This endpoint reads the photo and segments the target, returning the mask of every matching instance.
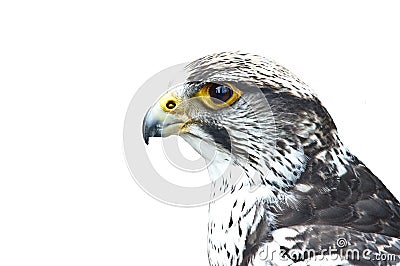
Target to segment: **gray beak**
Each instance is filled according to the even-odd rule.
[[[182,116],[175,113],[166,112],[162,109],[158,103],[157,103],[149,109],[146,114],[143,121],[142,130],[143,138],[145,143],[148,144],[150,137],[166,137],[175,134],[179,134],[184,133],[187,129],[185,126],[185,121],[187,121],[187,118]]]
[[[147,111],[147,112],[144,118],[142,128],[143,138],[147,146],[149,143],[149,138],[152,137],[160,137],[162,136],[161,131],[162,133],[162,123],[159,121],[155,119],[154,120],[152,114],[151,116],[152,108]]]

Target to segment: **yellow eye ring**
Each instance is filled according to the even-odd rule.
[[[207,106],[213,109],[220,109],[231,105],[237,101],[240,97],[242,92],[231,84],[227,83],[222,84],[212,83],[207,83],[196,93],[196,97],[200,97],[203,103]]]

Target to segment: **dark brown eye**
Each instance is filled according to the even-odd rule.
[[[232,96],[233,95],[233,91],[229,86],[217,84],[213,84],[209,89],[209,91],[208,91],[212,101],[215,103],[227,102]]]
[[[237,88],[231,84],[227,83],[223,84],[211,83],[207,83],[196,93],[195,97],[200,97],[202,102],[208,107],[217,110],[225,107],[230,106],[236,102],[241,96],[242,92]]]

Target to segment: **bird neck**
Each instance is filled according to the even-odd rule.
[[[269,194],[269,200],[277,200],[270,189],[264,186],[256,189],[239,181],[231,191],[223,197],[209,204],[208,242],[208,252],[209,262],[211,266],[216,265],[240,265],[243,260],[247,244],[246,240],[249,235],[255,232],[260,222],[267,219],[270,225],[274,225],[274,219],[272,214],[264,207],[265,197]]]
[[[276,229],[275,209],[289,205],[294,206],[298,203],[289,189],[294,186],[305,170],[309,161],[320,160],[325,162],[338,178],[345,173],[345,165],[351,158],[347,151],[337,136],[337,132],[333,130],[331,143],[312,155],[304,153],[304,149],[298,147],[294,149],[284,143],[278,143],[277,147],[285,152],[280,151],[263,164],[268,167],[260,169],[250,164],[242,164],[238,163],[225,166],[224,174],[213,178],[213,193],[223,191],[224,196],[211,202],[209,206],[208,241],[208,252],[210,265],[240,265],[248,259],[249,248],[254,251],[255,244],[249,242],[250,240],[256,243],[263,243],[266,239],[258,239],[254,241],[253,237],[268,237],[268,233]],[[230,184],[232,173],[237,173],[238,169],[242,171],[242,176],[234,184]],[[261,235],[258,231],[260,227],[264,228]],[[220,165],[209,165],[217,169]],[[217,173],[212,171],[209,173]]]
[[[285,190],[289,183],[283,182],[279,173],[289,173],[270,162],[276,169],[273,171],[266,169],[262,172],[248,165],[234,164],[230,164],[221,176],[219,175],[213,178],[213,199],[220,193],[224,193],[223,196],[212,201],[209,205],[208,242],[208,253],[210,265],[241,265],[249,245],[248,240],[248,236],[254,234],[261,223],[265,223],[268,230],[272,230],[275,226],[275,219],[273,213],[270,209],[290,200]],[[232,176],[237,177],[238,173],[242,173],[235,183],[232,183]],[[275,180],[275,182],[265,182],[265,180]],[[294,183],[296,178],[293,174],[292,178]],[[209,165],[212,169],[216,165]],[[215,171],[210,171],[210,173],[218,173]]]

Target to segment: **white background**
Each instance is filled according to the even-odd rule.
[[[192,60],[210,53],[231,50],[241,50],[274,58],[312,86],[335,120],[343,142],[400,198],[398,151],[400,147],[398,130],[400,47],[399,32],[400,18],[396,1],[335,1],[325,4],[321,1],[282,1],[257,3],[252,1],[229,2],[215,1],[184,2],[166,1],[141,1],[140,5],[131,1],[82,1],[2,1],[0,5],[0,265],[207,265],[206,242],[207,208],[178,208],[165,205],[149,197],[133,181],[125,164],[122,146],[122,134],[125,112],[135,91],[147,79],[157,72],[172,65]]]

